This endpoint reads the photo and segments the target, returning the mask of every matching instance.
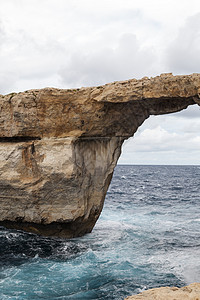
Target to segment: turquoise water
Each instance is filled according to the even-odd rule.
[[[181,286],[200,280],[200,166],[117,166],[113,180],[107,195],[103,212],[92,233],[80,238],[67,240],[43,238],[32,234],[1,228],[0,233],[0,299],[116,299],[120,299],[148,288],[167,285],[174,285]]]

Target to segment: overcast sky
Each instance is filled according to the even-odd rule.
[[[167,72],[171,72],[175,75],[180,74],[189,74],[200,71],[200,0],[194,0],[93,0],[0,0],[0,93],[4,94],[16,91],[23,91],[28,89],[48,87],[71,88],[86,86],[94,86],[118,80],[123,80],[131,78],[140,78],[144,76],[154,76]],[[125,142],[122,155],[119,162],[129,164],[200,164],[200,107],[194,106],[177,114],[151,117],[141,126],[134,137]]]

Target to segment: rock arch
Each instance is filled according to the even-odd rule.
[[[101,212],[105,196],[112,177],[113,171],[121,152],[121,147],[124,140],[134,135],[138,127],[151,115],[165,114],[179,111],[193,104],[200,104],[200,74],[195,74],[184,76],[174,76],[170,74],[163,74],[154,78],[135,79],[107,84],[103,86],[68,90],[49,88],[38,90],[30,90],[19,94],[14,93],[0,97],[0,169],[1,173],[0,182],[0,225],[10,228],[15,228],[48,236],[71,237],[79,236],[91,231]]]

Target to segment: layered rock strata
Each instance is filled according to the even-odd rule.
[[[14,93],[0,97],[0,225],[10,228],[16,228],[48,236],[71,237],[79,236],[91,231],[101,212],[105,196],[116,164],[120,154],[123,141],[133,135],[137,129],[149,116],[176,112],[186,108],[190,105],[200,104],[200,73],[186,76],[174,76],[170,74],[164,74],[154,78],[135,79],[107,84],[103,86],[64,90],[52,88],[47,88],[39,90],[31,90],[20,93]]]
[[[164,287],[152,289],[145,291],[144,292],[134,296],[127,297],[126,300],[200,300],[200,283],[194,283],[187,286],[181,288],[173,287]]]

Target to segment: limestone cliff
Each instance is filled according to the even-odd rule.
[[[91,231],[102,210],[104,199],[116,164],[119,157],[123,141],[133,135],[137,129],[149,116],[176,112],[196,103],[200,104],[200,73],[186,76],[174,76],[170,74],[164,74],[154,78],[133,79],[121,82],[116,82],[97,87],[63,90],[52,88],[15,93],[0,96],[0,173],[0,224],[9,228],[16,228],[45,235],[65,237],[72,237],[79,236]]]
[[[182,288],[172,287],[164,287],[152,289],[145,291],[144,292],[134,296],[127,297],[126,300],[200,300],[200,283],[194,283]]]

